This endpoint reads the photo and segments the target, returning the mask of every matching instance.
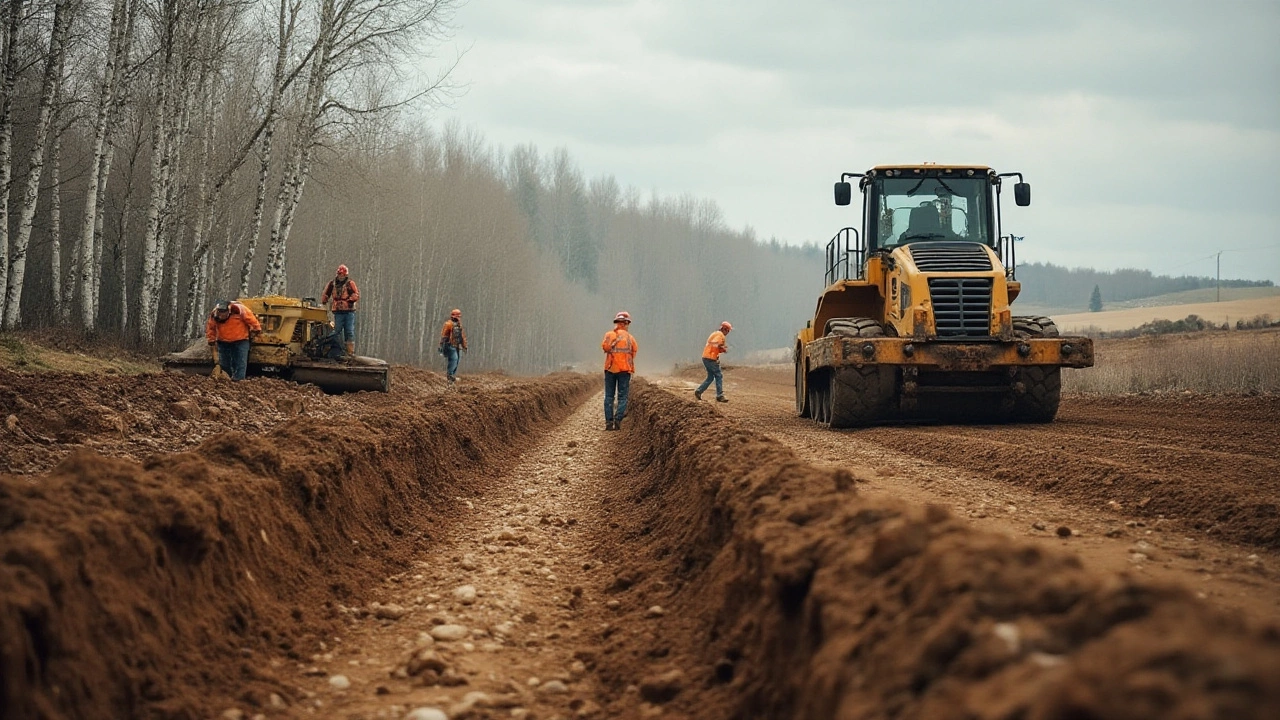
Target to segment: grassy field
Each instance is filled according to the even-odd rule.
[[[1280,295],[1271,295],[1262,297],[1190,304],[1171,305],[1078,313],[1052,316],[1062,333],[1086,333],[1100,331],[1118,331],[1132,329],[1154,320],[1179,320],[1193,314],[1216,324],[1228,323],[1233,324],[1238,320],[1249,320],[1259,316],[1268,315],[1274,320],[1280,320]]]
[[[154,360],[106,347],[95,348],[88,352],[47,337],[28,336],[18,333],[0,333],[0,368],[21,373],[51,372],[126,374],[135,374],[161,371],[161,366]],[[54,349],[61,344],[63,349]]]
[[[1208,332],[1151,336],[1128,339],[1095,340],[1095,368],[1064,371],[1063,388],[1065,392],[1113,394],[1140,392],[1186,391],[1206,393],[1280,393],[1280,329]]]

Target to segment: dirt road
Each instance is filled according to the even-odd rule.
[[[281,382],[219,383],[201,378],[131,378],[0,375],[0,410],[10,475],[0,475],[0,703],[9,717],[300,718],[839,718],[1270,717],[1280,710],[1280,644],[1274,516],[1276,460],[1274,399],[1070,400],[1054,426],[990,428],[910,427],[831,433],[792,417],[787,369],[730,369],[728,406],[694,402],[685,377],[638,381],[622,432],[604,433],[595,377],[466,378],[454,393],[433,373],[405,370],[389,395],[324,396]]]

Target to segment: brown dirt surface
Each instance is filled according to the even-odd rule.
[[[1047,463],[1076,452],[1092,474],[1128,450],[1143,459],[1108,474],[1114,491],[1210,474],[1205,457],[1238,462],[1248,439],[1192,445],[1168,469],[1195,423],[1168,422],[1152,445],[1153,422],[1133,420],[1106,436],[1104,425],[1143,415],[1142,406],[1081,405],[1073,422],[1096,422],[1097,447],[1051,434],[1043,456],[999,429],[918,427],[832,433],[790,416],[790,369],[730,367],[728,405],[694,402],[687,378],[637,379],[622,432],[603,432],[598,377],[564,374],[538,378],[464,377],[452,392],[434,372],[396,368],[392,392],[330,396],[270,379],[233,383],[176,375],[138,377],[0,374],[0,408],[16,428],[1,428],[3,460],[21,471],[0,476],[0,704],[7,718],[426,718],[674,718],[1260,718],[1280,715],[1280,588],[1270,547],[1192,525],[1165,506],[1160,510],[1039,484]],[[1247,507],[1250,499],[1241,474],[1219,484],[1222,507]],[[1239,432],[1270,417],[1265,409],[1222,431]],[[931,455],[897,434],[952,448]],[[129,433],[95,418],[130,415]],[[982,469],[1034,468],[1005,478]],[[1264,525],[1218,522],[1246,534]]]

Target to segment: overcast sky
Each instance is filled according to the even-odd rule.
[[[985,164],[1002,171],[1022,171],[1033,188],[1033,206],[1017,209],[1006,195],[1004,231],[1025,236],[1018,259],[1076,266],[1147,268],[1159,274],[1214,275],[1213,254],[1222,249],[1222,277],[1280,280],[1280,0],[985,2],[975,0],[875,2],[800,0],[470,0],[456,15],[456,44],[467,51],[455,77],[470,87],[444,115],[478,130],[494,145],[535,144],[545,153],[564,146],[588,176],[614,175],[621,184],[664,195],[690,194],[717,202],[731,228],[752,227],[761,239],[825,243],[841,226],[857,224],[856,211],[834,207],[831,187],[841,171],[862,171],[874,165],[928,161]]]

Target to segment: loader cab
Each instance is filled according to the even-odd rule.
[[[859,188],[863,192],[862,236],[867,254],[890,250],[910,243],[925,242],[974,242],[997,248],[1000,222],[998,200],[1002,178],[1016,175],[1019,181],[1015,186],[1015,201],[1018,206],[1030,205],[1030,185],[1022,181],[1021,173],[998,174],[986,166],[959,166],[914,165],[910,166],[879,166],[862,175],[846,172],[835,186],[836,205],[852,204],[852,186],[845,178],[860,177]]]

